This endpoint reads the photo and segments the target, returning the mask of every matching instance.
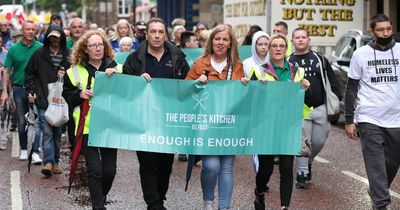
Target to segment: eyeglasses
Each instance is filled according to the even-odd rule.
[[[93,44],[89,45],[88,43],[87,47],[92,49],[103,48],[104,47],[103,43],[96,43],[98,44]]]
[[[274,45],[276,44],[269,46],[274,49],[281,48],[282,49],[287,47],[287,46],[283,44],[279,45]]]

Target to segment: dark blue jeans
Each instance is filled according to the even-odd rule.
[[[46,110],[42,109],[38,109],[38,114],[40,130],[44,131],[43,132],[42,146],[43,152],[43,162],[44,164],[49,163],[59,163],[60,153],[60,148],[61,136],[62,126],[58,127],[51,126],[46,120],[45,118],[45,114]]]

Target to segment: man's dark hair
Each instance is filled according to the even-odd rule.
[[[155,17],[153,18],[152,18],[147,22],[146,27],[146,32],[150,31],[149,30],[149,26],[152,22],[153,23],[159,22],[163,24],[165,28],[165,32],[168,33],[167,26],[166,22],[162,19],[160,18]]]
[[[392,22],[389,17],[384,14],[377,14],[373,16],[370,20],[370,28],[373,29],[375,28],[377,22],[385,22],[389,21],[392,26]]]
[[[190,31],[184,31],[183,33],[182,31],[181,38],[181,43],[180,43],[182,48],[186,48],[186,43],[190,41],[190,37],[195,36],[196,38],[196,34],[194,32]]]
[[[292,33],[292,39],[294,37],[294,33],[298,31],[305,31],[307,35],[307,37],[309,37],[309,33],[308,30],[307,30],[303,28],[299,27],[295,29],[294,29]]]
[[[282,21],[278,21],[280,22],[275,23],[275,26],[282,26],[287,30],[288,30],[288,26],[286,22]]]

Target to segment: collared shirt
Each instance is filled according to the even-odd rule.
[[[151,77],[156,78],[174,78],[174,74],[173,70],[172,59],[171,53],[169,51],[165,46],[164,48],[164,52],[162,56],[161,57],[160,61],[156,60],[158,59],[152,55],[148,52],[148,49],[146,49],[145,58],[146,73],[148,73]]]
[[[11,47],[8,52],[5,62],[4,66],[11,69],[12,73],[12,75],[13,85],[17,85],[21,86],[24,84],[25,76],[25,69],[31,57],[36,50],[38,48],[42,46],[42,44],[34,39],[31,46],[27,46],[21,39],[21,41]]]
[[[291,79],[289,63],[285,60],[284,65],[283,67],[279,67],[273,62],[271,62],[274,69],[279,79],[279,81],[292,81]]]

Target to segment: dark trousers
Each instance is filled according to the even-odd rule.
[[[88,135],[83,135],[83,152],[85,157],[88,176],[88,183],[91,200],[93,209],[105,209],[104,204],[106,194],[107,195],[111,188],[116,172],[117,149],[104,148],[94,147],[88,146]]]
[[[359,123],[358,126],[360,133],[361,145],[370,188],[371,196],[376,208],[384,207],[390,204],[391,200],[389,192],[389,188],[397,173],[400,163],[400,128],[384,128],[368,123]]]
[[[147,152],[137,151],[137,155],[140,166],[139,171],[140,171],[141,185],[145,202],[146,202],[148,210],[155,210],[164,209],[163,203],[166,198],[166,194],[168,190],[170,176],[172,171],[172,167],[174,158],[174,154],[170,154]]]
[[[291,198],[293,185],[293,166],[294,156],[284,155],[279,155],[279,160],[280,182],[280,192],[281,206],[289,206]],[[273,172],[274,166],[274,159],[275,155],[258,155],[259,161],[259,168],[256,177],[256,188],[257,192],[261,193],[265,191],[268,183]]]

